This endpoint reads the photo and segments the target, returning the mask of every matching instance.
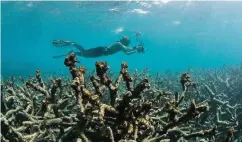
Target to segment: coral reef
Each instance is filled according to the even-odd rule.
[[[109,67],[107,62],[97,61],[95,65],[96,70],[88,76],[85,67],[76,65],[78,61],[74,53],[72,53],[64,59],[64,64],[69,70],[71,75],[71,79],[54,77],[44,82],[41,76],[41,72],[37,69],[35,77],[31,77],[27,80],[19,77],[20,84],[17,84],[15,77],[1,82],[1,141],[6,142],[57,142],[79,142],[83,141],[102,142],[124,142],[128,141],[161,142],[188,142],[192,141],[201,142],[242,142],[242,67],[226,67],[216,70],[203,70],[197,69],[189,71],[180,75],[180,78],[175,74],[168,72],[154,76],[150,75],[147,68],[139,73],[136,69],[132,75],[128,70],[128,64],[125,62],[121,63],[120,71],[117,76],[109,71]]]

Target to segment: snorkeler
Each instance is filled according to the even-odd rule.
[[[72,46],[76,47],[79,51],[80,52],[74,52],[76,55],[81,56],[87,58],[93,58],[103,56],[108,56],[116,53],[121,51],[125,53],[126,55],[130,55],[136,53],[142,53],[146,50],[145,49],[142,44],[132,47],[129,46],[130,42],[130,41],[129,37],[125,36],[123,36],[123,38],[119,41],[115,42],[109,46],[99,46],[94,48],[88,49],[86,49],[79,45],[74,42],[70,41],[57,40],[53,40],[53,42],[52,42],[55,47]],[[61,57],[66,56],[66,55],[60,55],[58,56],[53,56],[53,58],[57,58]],[[71,51],[67,54],[68,55],[74,51]]]

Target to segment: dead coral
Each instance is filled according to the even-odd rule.
[[[23,85],[16,85],[14,77],[2,83],[1,104],[2,102],[1,123],[2,130],[1,132],[1,141],[17,141],[21,142],[30,141],[98,141],[112,142],[117,141],[190,141],[239,141],[242,139],[241,135],[242,123],[241,106],[241,99],[237,99],[242,90],[240,86],[242,81],[241,70],[237,68],[226,68],[217,72],[197,70],[182,74],[179,82],[177,77],[168,72],[164,75],[158,73],[153,80],[147,68],[140,73],[136,70],[132,77],[128,70],[128,64],[125,62],[121,63],[121,69],[114,82],[113,80],[114,76],[110,74],[108,63],[97,61],[95,65],[95,73],[88,76],[85,67],[76,65],[78,62],[74,52],[65,58],[64,63],[69,69],[72,79],[68,80],[53,77],[44,82],[41,76],[41,72],[37,69],[35,78],[31,77],[27,80],[20,78]],[[192,81],[190,74],[196,74]],[[231,103],[232,99],[235,103]]]

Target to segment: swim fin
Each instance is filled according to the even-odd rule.
[[[55,47],[60,47],[69,46],[73,44],[74,43],[70,41],[58,40],[53,40],[52,43]]]

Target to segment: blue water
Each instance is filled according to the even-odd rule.
[[[169,69],[176,71],[186,71],[189,67],[210,68],[217,68],[226,65],[240,64],[242,57],[242,2],[196,2],[192,1],[176,2],[166,1],[156,2],[98,2],[1,2],[1,71],[3,76],[27,76],[30,74],[34,75],[36,69],[40,69],[45,73],[63,72],[67,74],[69,70],[63,65],[64,58],[53,59],[52,56],[66,53],[75,48],[56,48],[50,42],[55,39],[71,40],[80,44],[86,48],[90,48],[102,45],[108,45],[118,40],[124,35],[130,36],[132,40],[132,45],[138,44],[132,31],[142,32],[141,38],[147,49],[144,54],[136,54],[128,56],[121,52],[111,56],[95,58],[89,58],[77,57],[81,61],[80,65],[84,65],[90,71],[94,69],[95,60],[107,61],[114,72],[119,70],[121,61],[125,61],[129,63],[131,69],[142,69],[146,67],[150,68],[154,72],[160,72]]]

